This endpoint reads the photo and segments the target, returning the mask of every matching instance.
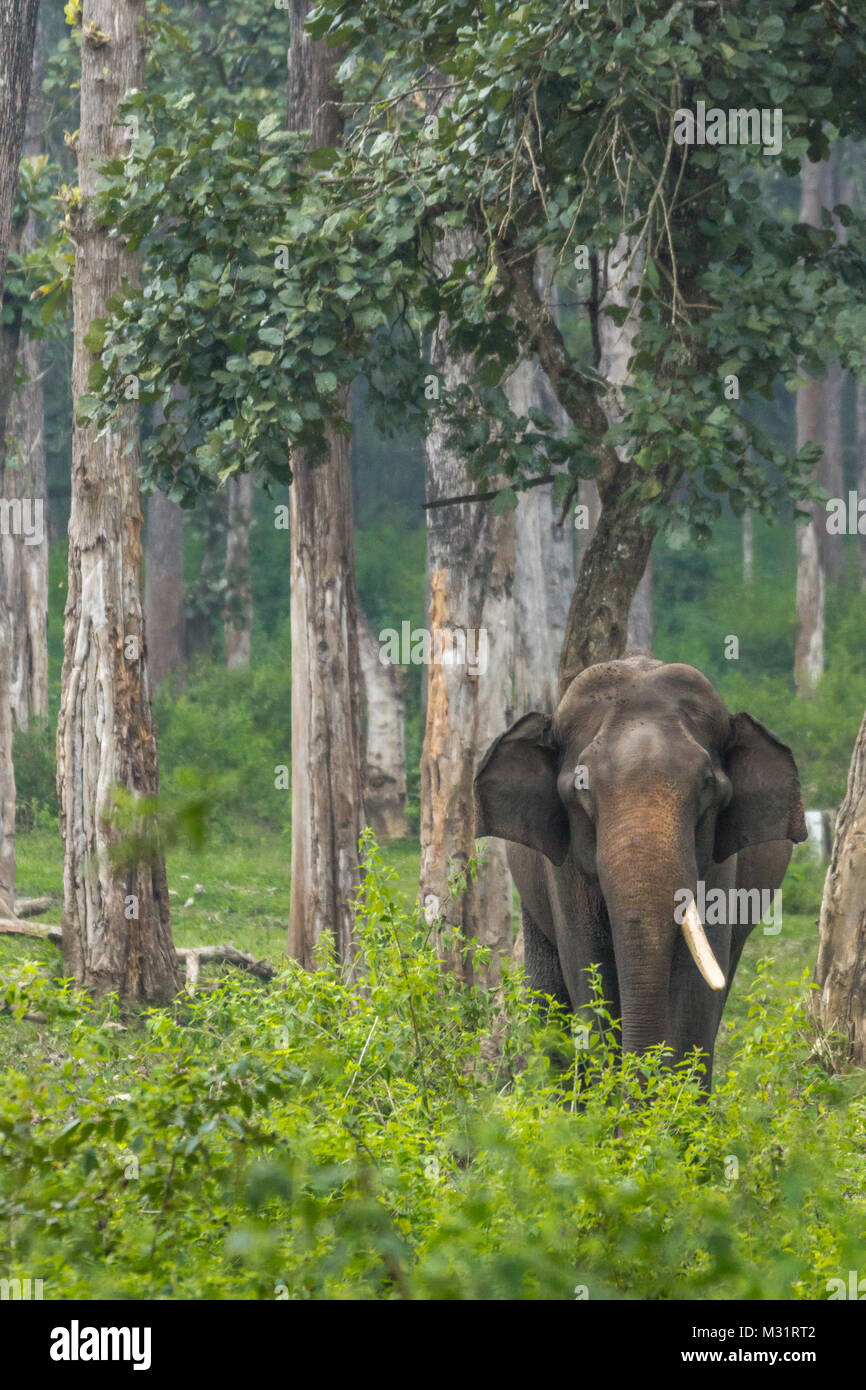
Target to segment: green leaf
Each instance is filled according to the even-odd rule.
[[[785,22],[780,14],[773,14],[761,21],[757,29],[757,37],[762,43],[770,45],[779,43],[785,32]]]
[[[336,392],[338,383],[336,374],[330,371],[325,371],[317,375],[315,379],[316,389],[319,394],[324,395],[329,395]]]
[[[323,170],[331,168],[337,162],[338,152],[335,147],[323,145],[309,152],[308,161],[311,167],[316,170]]]
[[[518,506],[518,499],[514,490],[510,488],[506,488],[496,494],[491,503],[491,512],[495,515],[500,515],[513,510]]]
[[[284,118],[282,112],[273,112],[261,119],[258,124],[257,129],[257,134],[259,139],[265,139],[284,124]]]
[[[86,421],[92,419],[99,407],[100,403],[97,397],[90,395],[83,395],[77,399],[75,410],[77,416],[81,421]]]
[[[88,351],[96,355],[102,352],[104,346],[106,327],[106,320],[102,318],[94,318],[90,323],[82,339],[84,345]]]
[[[89,390],[97,392],[100,391],[108,379],[108,374],[101,362],[97,360],[89,367],[87,383]]]

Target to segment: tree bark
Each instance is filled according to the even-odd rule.
[[[514,559],[515,512],[496,517],[490,507],[461,504],[427,510],[427,578],[430,592],[429,629],[432,659],[428,669],[427,707],[421,765],[421,835],[420,898],[429,922],[458,928],[464,942],[490,948],[490,968],[479,972],[468,953],[445,951],[448,962],[461,978],[495,984],[513,945],[512,888],[503,841],[488,841],[484,863],[462,893],[454,892],[454,879],[461,881],[475,852],[473,781],[478,760],[489,743],[510,723],[513,620],[511,606]],[[425,444],[428,502],[472,490],[463,460],[449,442],[442,415],[433,408]],[[431,371],[438,377],[441,395],[454,392],[473,373],[472,361],[449,355],[443,318],[431,343]],[[470,233],[445,230],[434,254],[443,275],[454,260],[467,252]],[[486,670],[472,656],[481,654],[486,643]]]
[[[857,469],[856,475],[858,498],[866,498],[866,382],[857,382],[856,393]],[[860,587],[866,591],[866,534],[859,534],[857,539],[860,574]]]
[[[813,693],[824,667],[824,628],[825,578],[821,558],[822,546],[821,535],[827,517],[822,507],[813,506],[811,521],[797,526],[797,574],[796,603],[797,623],[794,665],[795,687],[802,697]],[[822,442],[822,389],[820,381],[812,380],[798,391],[796,401],[797,448],[808,442]],[[823,167],[804,158],[802,163],[800,221],[815,226],[821,226],[822,193],[827,175]]]
[[[6,602],[11,624],[11,697],[13,722],[16,728],[26,729],[30,718],[47,716],[47,676],[48,550],[44,398],[39,343],[25,335],[19,338],[17,356],[25,381],[11,399],[7,421],[2,496],[21,499],[39,511],[39,526],[27,540],[0,538],[7,584]],[[24,155],[32,159],[39,154],[42,140],[42,106],[39,90],[43,57],[42,33],[38,27],[34,49],[33,74],[24,141]],[[36,219],[31,215],[22,229],[20,242],[23,253],[32,250],[39,240]]]
[[[845,498],[844,479],[844,450],[842,424],[842,402],[844,379],[841,364],[835,361],[829,364],[822,386],[822,438],[823,454],[819,469],[820,481],[832,498]],[[836,139],[831,148],[830,158],[820,166],[822,171],[821,200],[824,207],[831,209],[841,202],[850,204],[853,192],[849,182],[841,178],[842,143]],[[820,530],[821,558],[825,576],[836,583],[845,577],[848,548],[844,537],[829,535],[824,517]],[[837,245],[844,246],[847,241],[847,229],[834,217]]]
[[[747,510],[742,515],[742,556],[743,582],[746,587],[750,587],[753,583],[754,575],[754,520],[753,513]]]
[[[842,404],[843,374],[839,361],[829,364],[826,377],[821,384],[822,408],[822,427],[821,438],[823,454],[819,469],[820,482],[832,498],[847,498],[844,483],[842,421]],[[829,534],[826,525],[826,514],[822,514],[819,532],[821,547],[821,560],[826,578],[838,582],[845,576],[847,549],[845,537]]]
[[[12,722],[7,675],[11,653],[11,637],[9,620],[0,607],[0,915],[11,917],[16,916],[14,904],[16,875],[15,829],[16,792],[12,754]]]
[[[148,639],[148,666],[152,692],[156,693],[169,675],[183,666],[186,656],[185,590],[184,581],[184,536],[183,509],[158,490],[148,498],[145,550],[145,620]]]
[[[0,302],[2,297],[14,203],[18,180],[32,76],[32,65],[39,5],[39,0],[0,0]]]
[[[515,554],[513,588],[514,634],[514,710],[520,714],[533,709],[551,713],[556,706],[556,668],[564,637],[569,598],[573,588],[575,571],[573,537],[568,521],[560,523],[550,485],[519,494],[515,518]],[[525,360],[514,370],[506,386],[509,403],[516,414],[524,417],[530,408],[538,408],[555,417],[563,415],[537,362]]]
[[[404,667],[383,664],[380,658],[380,646],[363,613],[358,611],[358,627],[360,665],[363,684],[365,715],[364,801],[367,821],[379,841],[406,837],[409,833],[406,811],[407,796],[405,734],[406,708],[406,673]]]
[[[363,826],[361,688],[357,633],[358,617],[355,579],[349,437],[330,425],[326,431],[327,457],[315,467],[304,450],[293,450],[290,500],[292,679],[292,887],[288,952],[312,969],[323,941],[334,942],[339,960],[351,967],[354,950],[353,898],[361,880],[358,843]],[[288,128],[310,132],[310,149],[337,143],[341,135],[340,94],[334,78],[341,51],[310,39],[302,30],[309,8],[308,0],[292,0],[290,15],[289,95]],[[344,393],[339,406],[345,412],[349,403]]]
[[[184,531],[183,509],[164,493],[157,491],[148,498],[145,537],[145,622],[148,639],[148,668],[152,693],[156,692],[170,674],[184,665],[187,657],[187,643],[185,610]],[[161,403],[155,407],[154,424],[157,428],[164,422],[165,416]],[[171,397],[180,399],[186,389],[176,384]]]
[[[644,572],[636,588],[629,608],[626,651],[631,652],[640,652],[652,655],[654,640],[653,573],[652,554],[647,560]]]
[[[229,669],[249,666],[253,617],[253,601],[250,570],[250,528],[252,519],[254,490],[252,475],[244,474],[228,481],[228,525],[226,543],[226,612],[224,622],[224,640],[226,664]]]
[[[32,73],[32,64],[38,12],[38,0],[0,0],[0,304],[2,300],[15,197],[18,181]],[[0,908],[14,914],[15,856],[15,785],[12,758],[12,726],[10,702],[9,675],[13,659],[13,634],[5,612],[0,611]],[[0,448],[5,434],[5,407],[0,422]],[[0,572],[0,598],[5,582]]]
[[[57,745],[64,862],[63,950],[66,969],[75,981],[98,994],[113,990],[130,1000],[165,1001],[179,987],[163,856],[158,844],[146,855],[132,848],[118,860],[120,833],[111,814],[117,787],[133,802],[159,794],[158,754],[152,721],[141,596],[141,512],[137,415],[134,404],[119,406],[111,430],[100,431],[76,422],[73,429],[72,490],[61,706]],[[93,357],[82,341],[91,321],[107,315],[107,302],[136,271],[136,263],[109,228],[97,222],[93,208],[100,164],[124,154],[130,131],[117,123],[117,108],[126,93],[141,86],[144,70],[144,4],[139,0],[84,0],[78,153],[80,204],[71,219],[76,256],[73,284],[74,343],[72,377],[73,400],[84,394]],[[137,835],[147,832],[141,817],[133,816]]]
[[[866,853],[866,719],[865,715],[853,751],[846,796],[837,817],[832,857],[825,885],[819,924],[819,950],[815,980],[820,992],[814,995],[814,1011],[825,1029],[841,1033],[846,1042],[849,1060],[856,1066],[866,1066]]]
[[[634,341],[637,329],[636,301],[629,292],[639,284],[641,271],[641,257],[633,255],[633,243],[623,234],[606,255],[603,273],[601,312],[598,317],[597,330],[600,353],[599,369],[607,384],[604,410],[610,422],[619,422],[625,417],[625,406],[622,394],[623,388],[632,384],[629,362],[634,350]],[[652,562],[650,555],[633,596],[629,609],[626,640],[626,651],[638,650],[651,654],[654,639]],[[624,308],[634,311],[622,324],[617,324],[604,310],[609,307]]]

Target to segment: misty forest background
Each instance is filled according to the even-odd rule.
[[[567,618],[576,582],[584,614],[598,613],[606,582],[635,646],[703,670],[732,711],[748,710],[795,750],[806,809],[825,812],[830,834],[847,789],[866,781],[866,534],[828,534],[824,499],[866,495],[865,259],[866,125],[854,32],[819,2],[717,17],[726,39],[664,8],[549,6],[320,5],[302,47],[306,3],[149,5],[146,80],[122,115],[133,134],[82,196],[80,143],[100,127],[79,110],[79,79],[111,43],[77,0],[41,6],[3,304],[0,403],[6,413],[3,497],[44,493],[47,551],[4,537],[5,601],[30,675],[8,681],[15,849],[0,835],[0,906],[9,860],[15,884],[0,945],[0,1273],[47,1280],[52,1297],[305,1298],[816,1298],[857,1264],[866,1166],[863,1072],[866,1002],[841,967],[833,978],[850,1026],[842,1038],[808,1006],[830,844],[798,846],[783,887],[784,929],[751,938],[718,1036],[716,1093],[702,1104],[697,1072],[619,1059],[600,1042],[578,1062],[569,1019],[539,1012],[522,985],[519,912],[497,843],[475,868],[460,786],[435,783],[435,728],[462,779],[511,719],[554,702],[560,650],[576,639],[583,662],[621,653],[625,634]],[[57,735],[76,731],[68,574],[80,581],[83,440],[110,440],[116,418],[118,477],[140,428],[147,664],[159,761],[158,830],[120,793],[107,837],[140,867],[165,858],[171,914],[154,912],[164,981],[131,989],[124,960],[105,998],[70,884],[86,827],[69,819],[66,874],[58,825],[97,760],[85,737],[58,776]],[[339,762],[321,780],[362,786],[369,825],[362,890],[324,922],[321,885],[303,880],[304,921],[292,896],[293,640],[308,681],[321,615],[292,631],[290,506],[327,563],[327,530],[354,547],[360,699],[367,757]],[[714,219],[715,151],[688,165],[696,187],[668,263],[663,214],[647,240],[640,353],[610,334],[630,317],[609,268],[630,250],[608,165],[573,218],[571,154],[605,101],[628,108],[620,66],[673,84],[659,102],[639,83],[632,149],[636,207],[656,207],[657,136],[682,80],[715,82],[720,106],[773,70],[785,43],[796,134],[781,160],[735,149],[723,167],[730,259]],[[511,50],[538,117],[539,145],[523,130],[525,206],[487,264],[461,221],[482,157],[451,133],[440,67],[456,84],[477,144],[507,115]],[[430,717],[430,669],[377,662],[381,632],[435,627],[432,578],[447,573],[456,626],[489,625],[489,660],[473,728]],[[76,238],[110,260],[122,225],[142,297],[112,296],[89,324],[71,320]],[[343,133],[284,146],[290,29],[288,130],[304,133],[303,83],[340,79],[356,101]],[[340,453],[322,399],[349,419],[348,496],[317,518],[308,502]],[[624,436],[599,430],[593,393],[607,378],[633,389]],[[623,536],[623,583],[584,564],[595,523]],[[334,268],[355,320],[333,333],[317,295]],[[545,322],[517,348],[513,317],[534,300],[523,247],[529,245]],[[445,438],[437,386],[481,382],[469,404],[451,391],[458,447]],[[245,954],[248,974],[221,960],[199,980],[199,949],[229,943]],[[834,883],[864,928],[858,877],[837,853]],[[434,97],[443,176],[417,148]],[[608,257],[583,263],[568,238],[581,217]],[[600,60],[590,76],[568,57],[585,25]],[[508,202],[509,173],[486,148],[492,202]],[[339,162],[367,118],[371,165]],[[104,902],[93,919],[109,947],[124,936]],[[289,232],[296,240],[285,287],[271,269]],[[340,221],[372,185],[368,227]],[[688,277],[704,242],[713,248],[701,290]],[[424,503],[478,490],[487,500],[430,509]],[[461,582],[489,559],[489,596]],[[148,732],[143,681],[127,723]],[[843,832],[855,840],[864,797],[851,798]],[[471,881],[463,896],[449,879],[449,849]],[[722,304],[705,340],[703,291]],[[683,349],[673,352],[682,266]],[[721,396],[721,379],[740,371],[740,394]],[[559,337],[580,373],[556,368]],[[451,710],[471,687],[452,671]],[[826,960],[837,939],[825,897]],[[631,1107],[628,1087],[641,1087],[653,1104]],[[634,487],[611,486],[610,458]],[[93,598],[71,592],[73,618]],[[562,242],[557,274],[538,284]],[[334,728],[345,714],[335,677]],[[342,45],[323,59],[329,26]],[[98,192],[103,223],[86,221]],[[507,924],[488,928],[503,900]]]

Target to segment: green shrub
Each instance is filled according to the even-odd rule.
[[[695,1065],[666,1068],[657,1054],[621,1064],[604,1033],[582,1046],[566,1018],[541,1016],[517,973],[505,979],[501,1014],[493,998],[443,975],[435,941],[422,917],[399,908],[393,879],[372,847],[357,919],[361,956],[351,983],[331,957],[313,975],[291,965],[270,989],[226,974],[211,992],[120,1021],[110,1001],[97,1006],[52,979],[45,965],[9,966],[0,984],[13,1014],[0,1027],[26,1030],[25,1012],[46,1013],[55,1065],[45,1067],[39,1044],[18,1048],[0,1100],[0,1264],[10,1277],[43,1277],[48,1297],[375,1299],[824,1298],[828,1281],[858,1267],[865,1210],[864,1098],[811,1062],[801,980],[777,980],[762,968],[735,1034],[732,1064],[704,1104]],[[577,1060],[563,1070],[551,1064],[554,1049]]]

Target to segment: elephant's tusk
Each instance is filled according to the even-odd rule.
[[[709,943],[693,898],[687,907],[682,924],[682,930],[689,950],[703,978],[711,989],[719,991],[725,988],[726,981]]]

